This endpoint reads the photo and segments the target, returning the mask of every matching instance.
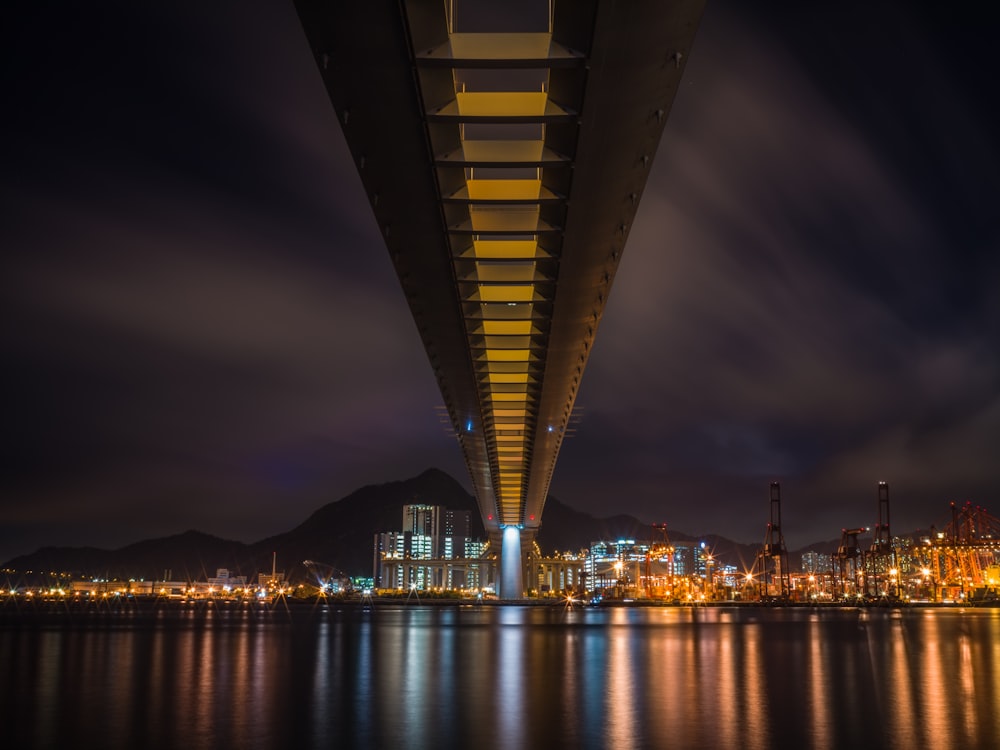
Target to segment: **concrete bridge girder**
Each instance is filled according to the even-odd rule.
[[[462,447],[484,523],[494,548],[520,558],[537,534],[559,450],[567,433],[580,383],[705,1],[542,0],[541,27],[494,33],[467,30],[442,0],[371,0],[359,4],[296,0],[298,13],[440,387],[453,429]],[[504,598],[521,597],[521,566],[501,564]]]

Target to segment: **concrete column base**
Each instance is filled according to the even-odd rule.
[[[503,530],[502,544],[500,559],[500,573],[498,597],[503,600],[518,600],[524,597],[522,571],[521,548],[521,538],[520,529],[515,526],[506,526]]]

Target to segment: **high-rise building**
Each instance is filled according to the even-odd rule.
[[[442,531],[443,535],[449,537],[466,538],[470,536],[470,512],[466,510],[460,510],[444,509],[443,515],[444,527]]]
[[[402,506],[402,530],[377,533],[374,540],[374,575],[376,588],[408,588],[412,586],[419,590],[433,587],[462,588],[477,586],[487,578],[474,564],[473,569],[451,561],[469,560],[478,561],[485,552],[485,542],[470,538],[470,512],[466,510],[453,510],[440,506],[414,503]]]
[[[833,572],[833,561],[830,555],[813,551],[809,551],[802,554],[802,572],[812,574],[825,574]]]
[[[414,535],[413,546],[418,544],[416,537],[425,537],[430,540],[430,548],[425,550],[426,541],[419,540],[421,552],[420,557],[451,559],[464,557],[465,540],[470,537],[470,512],[466,510],[454,510],[439,506],[424,504],[409,504],[403,506],[403,520],[402,531]],[[418,554],[411,554],[415,559]]]
[[[693,575],[696,573],[695,554],[695,548],[690,545],[682,543],[675,543],[674,560],[675,574],[681,576]]]
[[[401,530],[415,534],[436,537],[441,534],[441,520],[442,513],[445,509],[440,506],[436,506],[424,504],[409,504],[403,506],[403,518]]]

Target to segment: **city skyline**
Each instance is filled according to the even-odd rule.
[[[292,6],[250,9],[132,9],[113,19],[89,11],[29,21],[6,69],[18,71],[5,174],[8,322],[5,338],[12,368],[0,557],[7,559],[45,544],[115,545],[192,528],[246,541],[282,531],[308,512],[365,484],[401,479],[437,465],[467,485],[460,449],[438,421],[440,396]],[[998,194],[995,128],[987,107],[984,29],[973,16],[940,18],[916,6],[821,10],[709,2],[577,400],[580,425],[563,449],[550,491],[563,502],[599,517],[621,511],[696,534],[709,531],[752,544],[765,534],[768,482],[781,481],[788,546],[834,537],[844,526],[873,525],[878,480],[892,486],[894,530],[922,527],[947,519],[949,501],[1000,504],[1000,354],[1000,264],[990,199]]]

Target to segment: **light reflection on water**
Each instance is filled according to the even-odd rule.
[[[804,709],[812,724],[815,750],[834,750],[832,739],[834,734],[830,708],[830,683],[824,667],[826,661],[827,645],[823,638],[822,621],[818,615],[810,616],[807,634],[807,680],[808,702]]]
[[[557,607],[410,607],[351,608],[292,611],[163,610],[143,614],[51,616],[30,624],[0,615],[0,699],[6,747],[282,748],[286,747],[499,748],[815,748],[1000,748],[1000,610],[853,610],[683,608],[568,610]]]

